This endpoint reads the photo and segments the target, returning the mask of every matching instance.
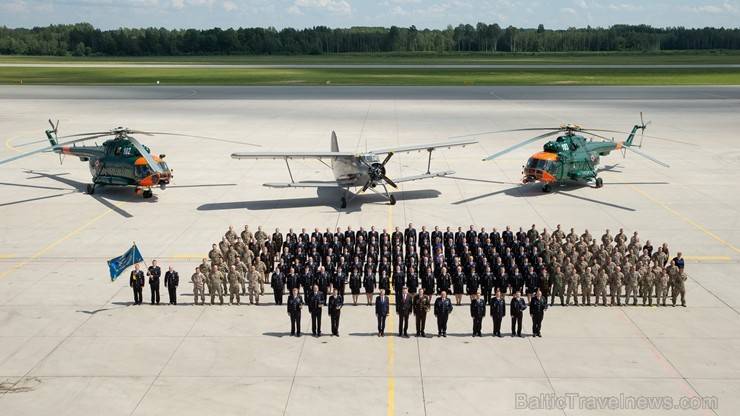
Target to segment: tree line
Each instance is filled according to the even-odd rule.
[[[503,28],[495,23],[462,24],[441,29],[418,29],[414,27],[357,27],[332,29],[324,26],[301,29],[250,28],[226,29],[216,28],[204,30],[152,28],[101,30],[88,23],[28,28],[0,28],[0,55],[71,56],[151,56],[210,55],[314,55],[329,53],[438,52],[557,52],[584,52],[740,49],[740,29],[710,28],[654,28],[648,25],[615,25],[608,28],[570,28],[566,30],[550,30],[541,25],[535,29],[510,27]]]

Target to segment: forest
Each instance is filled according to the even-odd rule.
[[[78,23],[35,27],[31,29],[0,27],[0,55],[58,56],[173,56],[216,55],[317,55],[333,53],[450,52],[526,53],[541,52],[608,52],[619,51],[654,52],[658,51],[740,49],[740,29],[710,28],[656,28],[646,25],[617,25],[606,28],[570,28],[566,30],[552,30],[540,25],[536,28],[502,27],[495,23],[460,24],[442,29],[418,29],[414,27],[370,27],[332,28],[321,26],[303,29],[248,28],[228,29],[215,28],[206,30],[151,28],[121,28],[113,30],[101,30],[88,23]]]

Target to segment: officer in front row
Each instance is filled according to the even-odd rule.
[[[325,303],[324,294],[319,291],[318,285],[313,285],[313,290],[308,294],[307,298],[307,302],[309,306],[309,310],[311,314],[312,322],[312,332],[314,336],[319,337],[321,336],[321,316],[322,308]]]
[[[164,284],[168,291],[169,303],[173,305],[177,305],[177,289],[179,285],[179,273],[174,270],[173,266],[169,266],[168,270],[165,274]]]
[[[511,337],[515,337],[515,332],[518,337],[522,337],[521,332],[522,327],[523,311],[527,309],[526,303],[524,299],[520,297],[520,292],[515,290],[514,296],[511,301],[510,305],[511,327]]]
[[[287,312],[291,319],[291,336],[295,335],[299,338],[301,335],[301,311],[303,307],[304,303],[303,299],[298,292],[298,289],[294,287],[291,294],[289,296],[287,306]]]
[[[134,297],[134,304],[139,306],[142,302],[142,293],[144,285],[144,273],[140,269],[139,263],[135,265],[135,270],[131,271],[130,278],[130,285],[133,289]]]
[[[443,290],[440,295],[441,297],[437,298],[435,302],[434,309],[434,313],[437,318],[438,330],[438,337],[446,337],[448,319],[453,309],[452,303],[447,296],[447,292]]]
[[[542,292],[538,289],[535,296],[530,303],[530,315],[533,321],[533,336],[537,337],[541,337],[541,324],[544,317],[544,313],[548,306],[546,298],[542,296]]]
[[[502,319],[506,314],[506,302],[503,295],[501,291],[497,289],[495,297],[492,297],[490,301],[490,313],[493,320],[493,336],[502,337],[501,332],[501,325]]]
[[[475,294],[475,298],[471,301],[470,310],[471,316],[473,319],[473,337],[477,336],[482,337],[482,321],[486,314],[485,300],[481,298],[481,293],[479,289]]]
[[[339,294],[338,288],[334,288],[332,296],[328,299],[328,314],[330,315],[332,336],[339,336],[338,330],[341,311],[343,304],[343,296]]]
[[[425,335],[425,328],[426,316],[431,306],[430,300],[429,296],[425,295],[425,291],[422,287],[413,299],[413,312],[415,317],[416,327],[416,337],[422,336],[423,338]]]

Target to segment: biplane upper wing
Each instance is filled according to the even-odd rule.
[[[373,150],[369,153],[379,154],[396,153],[407,153],[409,152],[426,150],[430,152],[439,148],[448,148],[468,145],[478,143],[478,140],[452,140],[454,141],[441,142],[430,144],[424,144],[391,148]]]
[[[301,181],[299,182],[271,183],[265,183],[262,185],[266,187],[277,188],[341,188],[341,185],[335,181]]]
[[[356,157],[356,154],[351,152],[337,152],[325,151],[323,152],[240,152],[232,153],[231,157],[234,159],[273,159],[294,160],[317,159],[321,160],[326,159],[349,158]]]

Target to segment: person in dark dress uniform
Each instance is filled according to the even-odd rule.
[[[541,290],[538,289],[535,296],[530,303],[530,315],[533,321],[533,336],[537,337],[541,337],[541,324],[544,317],[544,313],[548,306],[546,299],[542,294]]]
[[[319,291],[318,285],[314,285],[312,290],[307,297],[307,301],[311,315],[312,319],[312,332],[314,336],[320,337],[321,333],[321,314],[322,308],[325,303],[324,294]]]
[[[492,297],[490,301],[490,313],[493,320],[493,336],[502,337],[500,330],[501,330],[501,325],[502,319],[506,314],[506,303],[502,291],[497,289],[495,297]]]
[[[448,297],[446,291],[441,291],[441,297],[436,299],[434,307],[434,313],[437,318],[438,330],[438,336],[442,337],[446,337],[447,327],[448,318],[452,311],[453,307],[452,303]]]
[[[526,303],[524,299],[520,297],[520,292],[516,290],[510,304],[511,328],[511,336],[514,337],[516,332],[516,336],[522,337],[521,332],[522,327],[523,311],[527,308]]]
[[[425,294],[425,291],[422,287],[413,299],[413,312],[415,317],[416,329],[416,336],[425,336],[425,328],[426,316],[431,306],[430,300],[429,296]]]
[[[303,307],[304,303],[303,298],[299,295],[298,288],[294,287],[291,294],[289,296],[287,306],[287,312],[291,319],[291,336],[295,335],[299,338],[301,335],[301,311]]]
[[[328,302],[328,314],[330,315],[331,323],[331,330],[333,336],[339,336],[338,330],[340,317],[341,313],[341,309],[343,305],[343,297],[339,293],[338,289],[334,287],[333,293]]]
[[[134,297],[134,304],[139,306],[142,302],[142,293],[144,285],[144,273],[140,270],[140,266],[136,263],[135,268],[132,272],[131,270],[130,279],[130,285],[133,289]]]
[[[384,289],[381,289],[379,295],[376,299],[375,304],[375,313],[377,318],[378,324],[378,336],[383,338],[385,327],[386,319],[389,314],[390,309],[388,296],[386,296]]]
[[[482,321],[486,314],[486,307],[485,300],[481,296],[480,290],[475,294],[475,298],[471,301],[470,310],[471,316],[473,319],[473,336],[477,336],[482,337]]]
[[[398,298],[396,304],[396,312],[399,317],[399,336],[403,336],[408,337],[407,333],[409,317],[412,311],[413,307],[413,303],[412,296],[408,293],[408,289],[404,287],[401,294]]]

